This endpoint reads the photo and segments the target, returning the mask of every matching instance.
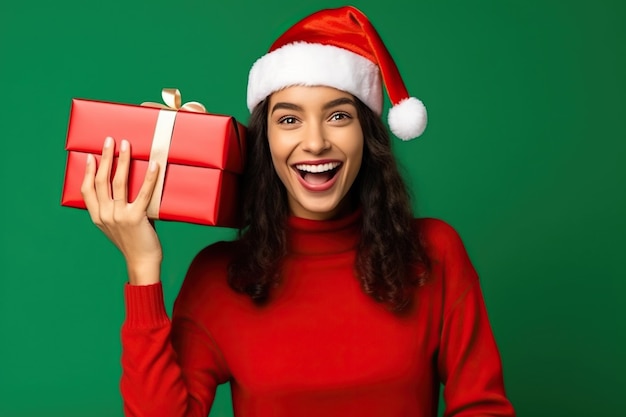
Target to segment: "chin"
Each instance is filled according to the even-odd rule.
[[[343,199],[338,201],[336,199],[321,201],[307,201],[299,200],[298,209],[294,210],[293,211],[296,216],[307,218],[314,220],[328,220],[348,214],[354,208],[347,196]]]

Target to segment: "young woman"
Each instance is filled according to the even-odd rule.
[[[127,202],[127,178],[130,155],[128,142],[122,141],[117,172],[111,180],[114,140],[106,139],[99,168],[90,155],[82,190],[92,219],[123,253],[128,267],[129,282],[125,289],[127,316],[122,331],[123,354],[121,387],[127,416],[208,416],[218,384],[230,382],[235,416],[437,416],[440,383],[445,387],[446,416],[514,416],[514,410],[505,395],[498,351],[489,325],[477,277],[458,234],[444,222],[431,219],[413,220],[408,195],[395,163],[386,129],[379,117],[382,109],[381,76],[391,99],[390,126],[395,135],[406,140],[419,135],[425,127],[425,112],[419,100],[409,97],[393,61],[366,16],[352,7],[316,12],[289,29],[251,69],[248,88],[249,124],[247,170],[244,183],[244,223],[239,240],[211,245],[198,254],[189,269],[170,320],[165,311],[160,281],[161,245],[145,211],[160,167],[151,164],[137,199]]]

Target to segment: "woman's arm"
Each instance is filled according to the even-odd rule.
[[[500,355],[490,326],[478,278],[459,236],[450,226],[445,225],[440,232],[445,235],[444,241],[444,316],[440,339],[440,349],[438,359],[438,366],[440,377],[444,386],[444,397],[446,405],[444,417],[474,417],[494,416],[511,417],[515,415],[513,408],[505,393]]]
[[[126,415],[136,417],[143,416],[168,417],[197,416],[206,417],[211,406],[217,384],[226,380],[219,368],[219,356],[210,336],[192,320],[180,314],[173,326],[166,314],[160,280],[162,249],[152,222],[147,217],[146,210],[155,186],[159,167],[151,162],[136,200],[128,202],[127,187],[130,159],[130,144],[122,140],[115,175],[111,178],[114,155],[114,142],[112,138],[106,138],[99,167],[93,155],[88,155],[87,165],[81,191],[92,220],[122,253],[126,262],[129,280],[125,288],[126,318],[122,328],[122,368],[121,388]]]
[[[213,401],[217,385],[229,379],[220,353],[208,332],[192,318],[175,312],[173,322],[170,322],[165,310],[161,283],[147,286],[125,286],[125,293],[127,316],[122,328],[122,376],[120,384],[126,416],[131,417],[207,417]]]

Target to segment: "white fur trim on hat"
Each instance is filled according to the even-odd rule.
[[[316,44],[303,42],[298,42],[286,45],[271,52],[258,59],[254,64],[249,74],[247,97],[247,105],[250,112],[263,100],[274,92],[293,85],[316,86],[330,86],[351,93],[362,101],[379,116],[382,111],[382,88],[379,67],[366,58],[345,49],[329,45]]]
[[[427,113],[425,107],[421,101],[414,97],[410,97],[401,101],[390,109],[388,115],[388,121],[390,129],[394,135],[403,140],[409,140],[420,136],[426,128],[427,120]]]

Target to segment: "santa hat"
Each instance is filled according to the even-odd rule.
[[[414,97],[410,97],[394,61],[377,32],[366,16],[356,8],[348,6],[320,11],[305,18],[293,26],[274,42],[268,53],[256,61],[249,73],[247,103],[250,111],[273,92],[293,85],[316,86],[330,86],[353,94],[377,114],[381,115],[383,104],[381,76],[392,104],[388,116],[389,128],[399,139],[408,140],[418,137],[425,130],[427,118],[426,110],[421,101]]]

